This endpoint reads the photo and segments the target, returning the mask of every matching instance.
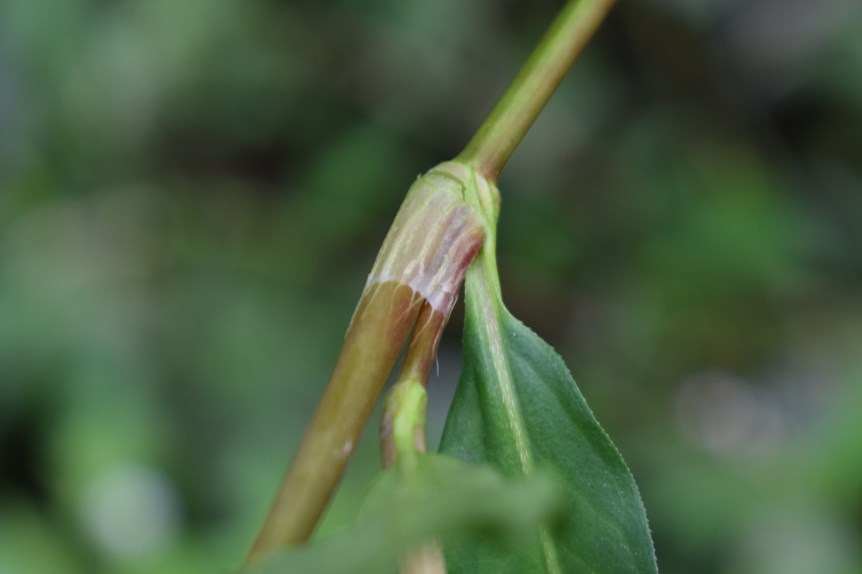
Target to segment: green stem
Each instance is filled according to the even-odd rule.
[[[360,437],[384,384],[421,312],[421,320],[413,333],[402,373],[406,380],[425,381],[435,355],[440,334],[450,312],[465,272],[483,241],[484,227],[480,217],[464,199],[464,183],[456,177],[467,168],[447,161],[413,183],[383,244],[353,318],[333,373],[290,467],[277,492],[266,519],[246,559],[246,564],[250,566],[278,549],[299,546],[309,539],[343,475],[352,452]]]
[[[461,154],[458,159],[474,166],[477,171],[489,179],[494,181],[525,134],[561,81],[614,2],[614,0],[569,0],[518,74]]]
[[[300,545],[310,537],[341,477],[384,384],[423,305],[423,299],[408,287],[394,282],[384,282],[367,289],[361,298],[330,380],[293,461],[278,490],[267,517],[246,559],[246,567],[259,561],[276,549]]]

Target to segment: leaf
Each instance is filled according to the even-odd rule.
[[[645,511],[632,476],[614,445],[595,419],[561,358],[552,348],[508,312],[501,302],[492,245],[468,271],[465,289],[466,310],[463,371],[442,437],[441,451],[469,463],[490,463],[506,476],[526,476],[540,469],[551,469],[564,479],[565,515],[560,526],[535,531],[531,547],[515,551],[493,544],[476,544],[472,541],[450,543],[445,548],[450,574],[594,572],[612,574],[658,572]]]
[[[478,537],[491,543],[518,546],[518,542],[554,515],[561,503],[559,486],[552,476],[540,473],[526,478],[505,479],[493,468],[486,465],[466,465],[450,457],[428,453],[419,458],[418,465],[408,475],[395,468],[383,472],[375,483],[353,527],[299,549],[278,553],[251,572],[255,574],[279,574],[300,573],[331,574],[394,573],[403,554],[433,538],[441,538],[445,541]]]

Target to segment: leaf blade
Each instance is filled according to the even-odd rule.
[[[537,534],[541,565],[534,558],[506,556],[506,552],[486,547],[470,548],[459,545],[446,548],[450,572],[598,572],[658,572],[646,517],[633,477],[615,446],[597,422],[558,353],[509,313],[500,300],[495,270],[484,253],[467,274],[465,304],[464,368],[441,440],[441,451],[470,463],[490,463],[506,475],[530,474],[535,467],[552,469],[565,479],[566,511],[562,526]]]

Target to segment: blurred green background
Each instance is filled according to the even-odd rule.
[[[0,574],[225,572],[238,563],[256,530],[325,382],[374,255],[407,188],[419,173],[458,153],[559,8],[560,1],[425,0],[281,1],[271,0],[3,0],[0,4]],[[643,0],[620,4],[516,153],[501,180],[503,203],[499,246],[504,293],[511,311],[560,350],[596,413],[631,465],[645,500],[663,573],[862,573],[862,5],[856,0]],[[321,532],[348,524],[379,467],[375,432],[368,431]],[[461,310],[457,309],[442,346],[438,374],[431,383],[430,442],[436,444],[459,372]]]

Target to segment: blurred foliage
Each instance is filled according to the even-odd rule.
[[[185,573],[223,571],[240,562],[325,382],[373,256],[403,195],[417,174],[458,152],[553,16],[557,1],[428,0],[319,2],[262,0],[5,0],[0,3],[0,573]],[[862,569],[862,303],[862,5],[853,0],[646,0],[620,4],[516,153],[501,182],[503,198],[499,248],[506,299],[511,310],[562,352],[596,415],[622,450],[641,486],[663,573],[855,573]],[[374,433],[368,431],[321,533],[349,525],[379,466]],[[457,378],[461,317],[457,311],[441,352],[439,376],[432,382],[429,426],[439,432]]]
[[[399,559],[430,539],[446,545],[453,543],[523,550],[526,543],[542,525],[555,523],[562,509],[562,481],[550,474],[538,472],[527,478],[506,479],[491,466],[464,464],[447,456],[427,454],[419,456],[414,468],[406,469],[400,466],[385,471],[375,481],[353,527],[300,548],[278,553],[261,563],[260,573],[311,572],[318,574],[378,574],[399,572]]]

